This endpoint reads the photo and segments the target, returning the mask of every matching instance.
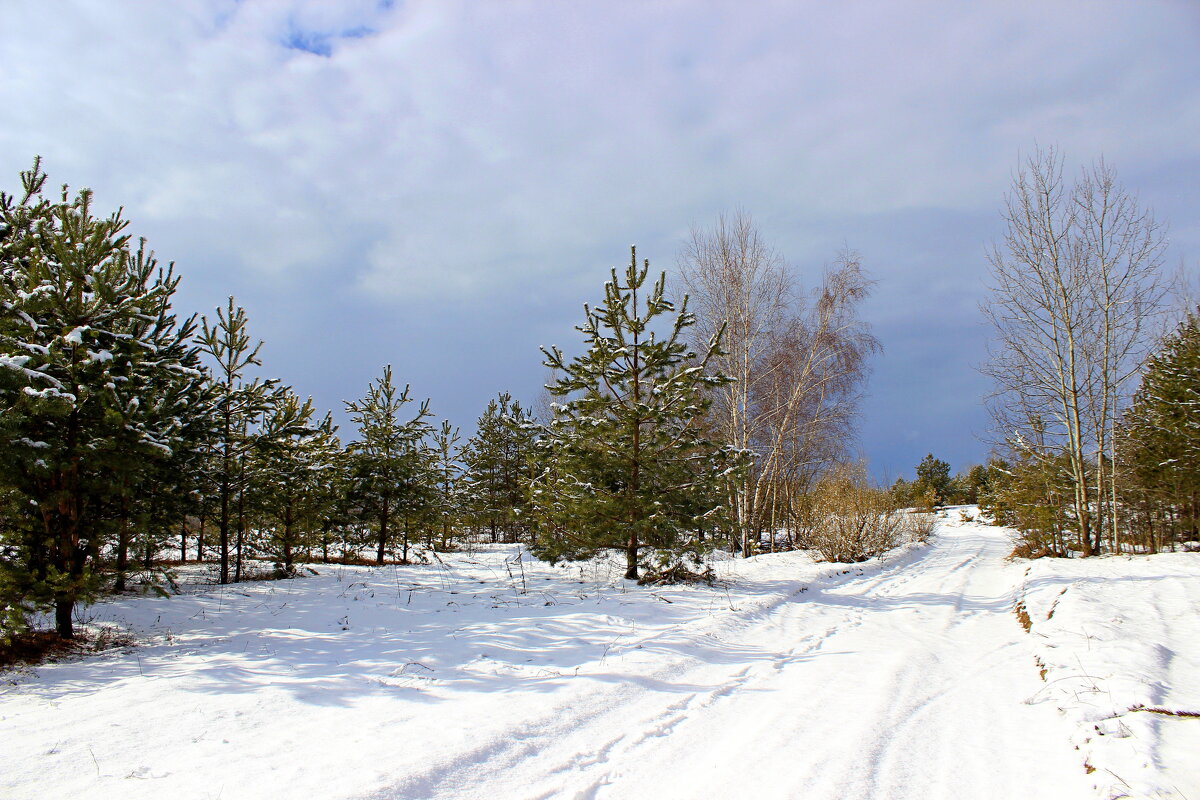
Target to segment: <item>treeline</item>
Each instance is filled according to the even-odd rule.
[[[344,443],[330,417],[280,381],[261,377],[260,343],[234,298],[210,315],[179,318],[171,306],[179,277],[129,234],[122,214],[96,215],[89,191],[50,193],[37,160],[15,195],[0,194],[0,601],[5,636],[24,628],[34,614],[49,611],[62,638],[73,637],[75,605],[131,583],[170,590],[170,562],[212,560],[220,583],[294,574],[298,562],[335,560],[408,563],[468,541],[523,542],[543,559],[583,559],[612,548],[625,553],[626,577],[655,580],[694,576],[713,547],[749,555],[765,548],[822,546],[829,557],[863,558],[894,545],[904,526],[886,492],[873,489],[847,456],[859,391],[877,344],[856,312],[870,285],[853,253],[839,257],[810,296],[796,294],[790,269],[763,243],[749,218],[741,213],[693,233],[678,266],[691,299],[671,300],[664,272],[653,280],[647,261],[612,271],[600,304],[584,307],[582,353],[570,359],[554,347],[542,353],[554,375],[541,419],[504,392],[489,404],[466,441],[385,368],[361,398],[345,404],[355,429]],[[838,503],[853,503],[879,525],[823,540],[824,522],[841,520]]]
[[[1096,496],[1105,500],[1104,514],[1093,503],[1092,516],[1108,520],[1091,551],[1152,553],[1200,545],[1200,308],[1187,312],[1172,332],[1162,338],[1138,371],[1140,383],[1113,429],[1115,460],[1104,457],[1100,468],[1088,468],[1084,473]],[[1037,447],[1022,439],[999,455],[952,475],[949,464],[929,454],[915,467],[916,480],[897,479],[891,490],[897,505],[928,509],[944,505],[979,504],[998,523],[1020,531],[1016,554],[1026,557],[1065,557],[1085,552],[1073,501],[1074,475],[1067,453],[1047,446],[1048,437],[1039,437]]]
[[[950,505],[970,505],[980,503],[990,490],[993,475],[988,466],[974,465],[952,476],[949,463],[935,457],[930,453],[925,456],[915,469],[916,478],[911,482],[902,477],[898,478],[890,490],[897,503],[903,506],[931,510],[937,506]]]
[[[1107,521],[1094,540],[1092,551],[1154,553],[1187,545],[1195,547],[1200,538],[1200,310],[1191,312],[1161,341],[1141,372],[1139,387],[1113,429],[1114,455],[1084,473],[1099,501],[1091,503],[1093,517]],[[1067,455],[1050,447],[1025,446],[989,460],[986,471],[990,487],[980,498],[1000,523],[1019,529],[1023,537],[1017,551],[1026,556],[1066,556],[1085,552],[1073,500],[1074,476]]]
[[[49,194],[39,162],[21,176],[20,192],[0,195],[0,613],[6,635],[48,610],[61,637],[73,636],[75,604],[130,583],[169,589],[168,561],[213,560],[220,583],[291,574],[306,561],[411,562],[470,541],[521,542],[549,561],[589,558],[606,549],[624,552],[627,578],[651,581],[696,577],[714,547],[747,556],[766,550],[808,547],[833,560],[858,561],[930,532],[930,517],[901,510],[977,501],[1023,533],[1026,554],[1155,550],[1197,538],[1197,400],[1200,371],[1195,313],[1155,348],[1142,347],[1164,292],[1154,280],[1161,244],[1155,224],[1121,191],[1103,164],[1065,190],[1055,154],[1038,154],[1018,176],[1008,209],[1009,237],[992,255],[995,283],[988,313],[997,334],[988,371],[998,383],[992,406],[1002,437],[996,458],[957,476],[931,454],[917,467],[917,481],[877,489],[852,455],[858,401],[877,342],[858,312],[872,285],[854,252],[840,253],[809,293],[797,292],[794,273],[741,211],[690,233],[675,266],[684,292],[678,303],[645,261],[611,272],[599,304],[584,306],[581,354],[568,358],[558,347],[542,351],[552,377],[537,416],[503,392],[485,409],[468,440],[397,383],[390,366],[345,408],[355,428],[344,443],[331,420],[290,387],[261,375],[260,347],[234,298],[212,315],[178,318],[171,305],[179,277],[129,234],[122,214],[96,216],[89,192]]]
[[[1118,183],[1114,171],[1102,160],[1082,169],[1072,181],[1065,177],[1061,153],[1036,149],[1017,170],[1005,208],[1006,236],[990,253],[992,291],[983,309],[993,331],[985,373],[995,381],[990,405],[999,435],[997,455],[987,468],[992,488],[986,500],[1001,521],[1021,530],[1023,538],[1018,552],[1029,555],[1095,555],[1107,552],[1151,552],[1197,539],[1198,440],[1200,377],[1195,313],[1187,314],[1173,333],[1159,339],[1160,325],[1174,289],[1161,273],[1166,241],[1160,224]]]
[[[357,427],[357,438],[343,445],[328,414],[318,415],[312,403],[278,381],[251,376],[262,364],[245,312],[232,299],[212,316],[179,318],[170,305],[179,280],[172,265],[161,266],[144,242],[131,239],[121,213],[96,216],[90,192],[51,194],[37,160],[15,195],[0,194],[0,555],[0,633],[21,631],[35,612],[51,611],[60,636],[73,637],[75,604],[108,590],[123,591],[132,572],[141,571],[142,584],[165,590],[172,579],[161,561],[215,560],[221,584],[260,576],[264,558],[277,576],[291,574],[297,559],[356,558],[370,546],[380,563],[394,553],[406,561],[416,541],[445,546],[466,527],[511,536],[516,480],[527,468],[527,449],[499,421],[524,415],[505,394],[486,410],[477,435],[462,447],[456,429],[431,424],[428,403],[414,404],[408,388],[398,392],[389,367],[348,410]]]

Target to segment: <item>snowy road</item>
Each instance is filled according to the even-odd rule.
[[[550,567],[505,546],[444,557],[444,564],[396,568],[321,567],[318,578],[210,589],[174,599],[126,598],[93,608],[97,622],[114,621],[138,631],[143,644],[132,650],[42,668],[0,686],[0,798],[222,798],[298,797],[463,800],[743,798],[982,800],[1096,798],[1068,725],[1037,674],[1032,643],[1012,613],[1028,567],[1002,561],[1011,546],[1002,530],[944,519],[931,543],[853,568],[814,563],[800,552],[721,562],[729,587],[630,588],[607,565]]]
[[[1054,709],[1023,703],[1041,689],[1030,647],[1012,612],[1022,569],[1002,562],[1012,545],[996,528],[944,526],[933,547],[874,572],[782,599],[738,621],[690,634],[724,643],[700,653],[724,652],[728,656],[705,664],[698,658],[657,659],[611,683],[603,683],[510,731],[510,742],[488,754],[471,754],[469,770],[441,786],[435,797],[712,798],[1039,798],[1093,798],[1079,758],[1068,743],[1068,730]],[[661,652],[684,653],[689,648],[667,645]],[[378,797],[401,797],[407,793],[384,791]]]

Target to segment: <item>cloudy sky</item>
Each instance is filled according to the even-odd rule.
[[[669,269],[690,226],[709,224],[722,210],[744,207],[806,283],[846,244],[860,252],[877,285],[865,312],[882,344],[863,409],[861,449],[880,478],[906,474],[927,450],[961,467],[986,456],[985,380],[976,373],[986,342],[977,307],[986,296],[985,247],[1002,234],[999,209],[1018,156],[1038,144],[1059,146],[1076,166],[1103,154],[1141,201],[1170,225],[1170,266],[1200,264],[1200,4],[1193,0],[977,2],[536,2],[225,0],[5,0],[0,5],[0,186],[11,191],[35,154],[41,154],[52,182],[92,187],[101,208],[121,207],[163,260],[174,260],[185,278],[177,305],[186,311],[209,311],[232,293],[248,310],[254,335],[265,340],[265,370],[339,413],[387,364],[441,415],[467,428],[499,389],[532,399],[544,378],[537,345],[576,343],[581,302],[595,299],[610,266],[624,262],[631,242],[657,267]]]

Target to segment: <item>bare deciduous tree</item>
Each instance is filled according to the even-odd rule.
[[[857,254],[846,251],[825,272],[822,283],[807,298],[796,296],[793,277],[780,255],[765,243],[747,212],[721,215],[712,229],[694,228],[677,261],[696,314],[695,336],[698,343],[725,325],[724,352],[716,366],[736,381],[718,390],[712,409],[712,422],[726,443],[755,452],[755,468],[730,489],[743,554],[750,554],[752,537],[775,526],[826,466],[844,457],[847,443],[851,441],[859,391],[867,370],[867,359],[879,346],[857,312],[870,287]]]
[[[1006,236],[989,254],[992,280],[991,297],[982,309],[994,330],[989,360],[982,370],[996,382],[991,407],[998,427],[1007,443],[1018,451],[1050,458],[1061,452],[1067,456],[1073,508],[1083,554],[1098,553],[1107,518],[1116,542],[1115,487],[1111,480],[1112,432],[1121,405],[1127,400],[1129,378],[1134,375],[1152,337],[1151,319],[1157,312],[1164,292],[1159,273],[1164,243],[1160,227],[1117,182],[1113,171],[1103,160],[1084,170],[1070,187],[1063,180],[1063,157],[1054,149],[1037,150],[1021,164],[1005,204]]]
[[[774,530],[783,510],[792,503],[797,492],[807,492],[829,466],[845,461],[855,437],[854,428],[862,384],[868,372],[868,359],[880,346],[858,314],[859,304],[866,298],[871,284],[863,272],[857,254],[846,250],[826,269],[821,283],[795,311],[760,368],[761,377],[751,400],[764,425],[755,442],[762,456],[762,472],[753,488],[757,494],[758,526]]]

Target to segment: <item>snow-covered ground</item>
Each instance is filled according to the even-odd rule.
[[[265,798],[792,798],[1089,798],[1112,786],[1109,769],[1139,789],[1176,785],[1177,797],[1200,797],[1191,759],[1199,720],[1128,711],[1119,719],[1133,734],[1120,741],[1154,766],[1132,775],[1121,751],[1082,730],[1101,695],[1126,708],[1133,703],[1189,707],[1200,646],[1195,627],[1200,556],[1085,562],[1004,562],[1011,545],[1002,530],[944,519],[931,542],[856,567],[816,564],[799,552],[719,563],[726,587],[629,587],[608,564],[550,567],[507,547],[443,557],[444,565],[381,568],[319,567],[318,577],[217,588],[167,599],[124,599],[92,608],[96,624],[116,621],[137,631],[142,646],[14,676],[0,691],[0,797]],[[1023,599],[1034,621],[1034,635],[1023,632],[1013,608]],[[1039,678],[1035,655],[1048,665],[1047,683]]]
[[[1090,775],[1103,797],[1200,798],[1200,553],[1177,553],[1160,555],[1079,560],[1030,561],[1023,594],[1037,657],[1045,669],[1045,686],[1033,701],[1062,707],[1074,727],[1071,740],[1094,772]]]

